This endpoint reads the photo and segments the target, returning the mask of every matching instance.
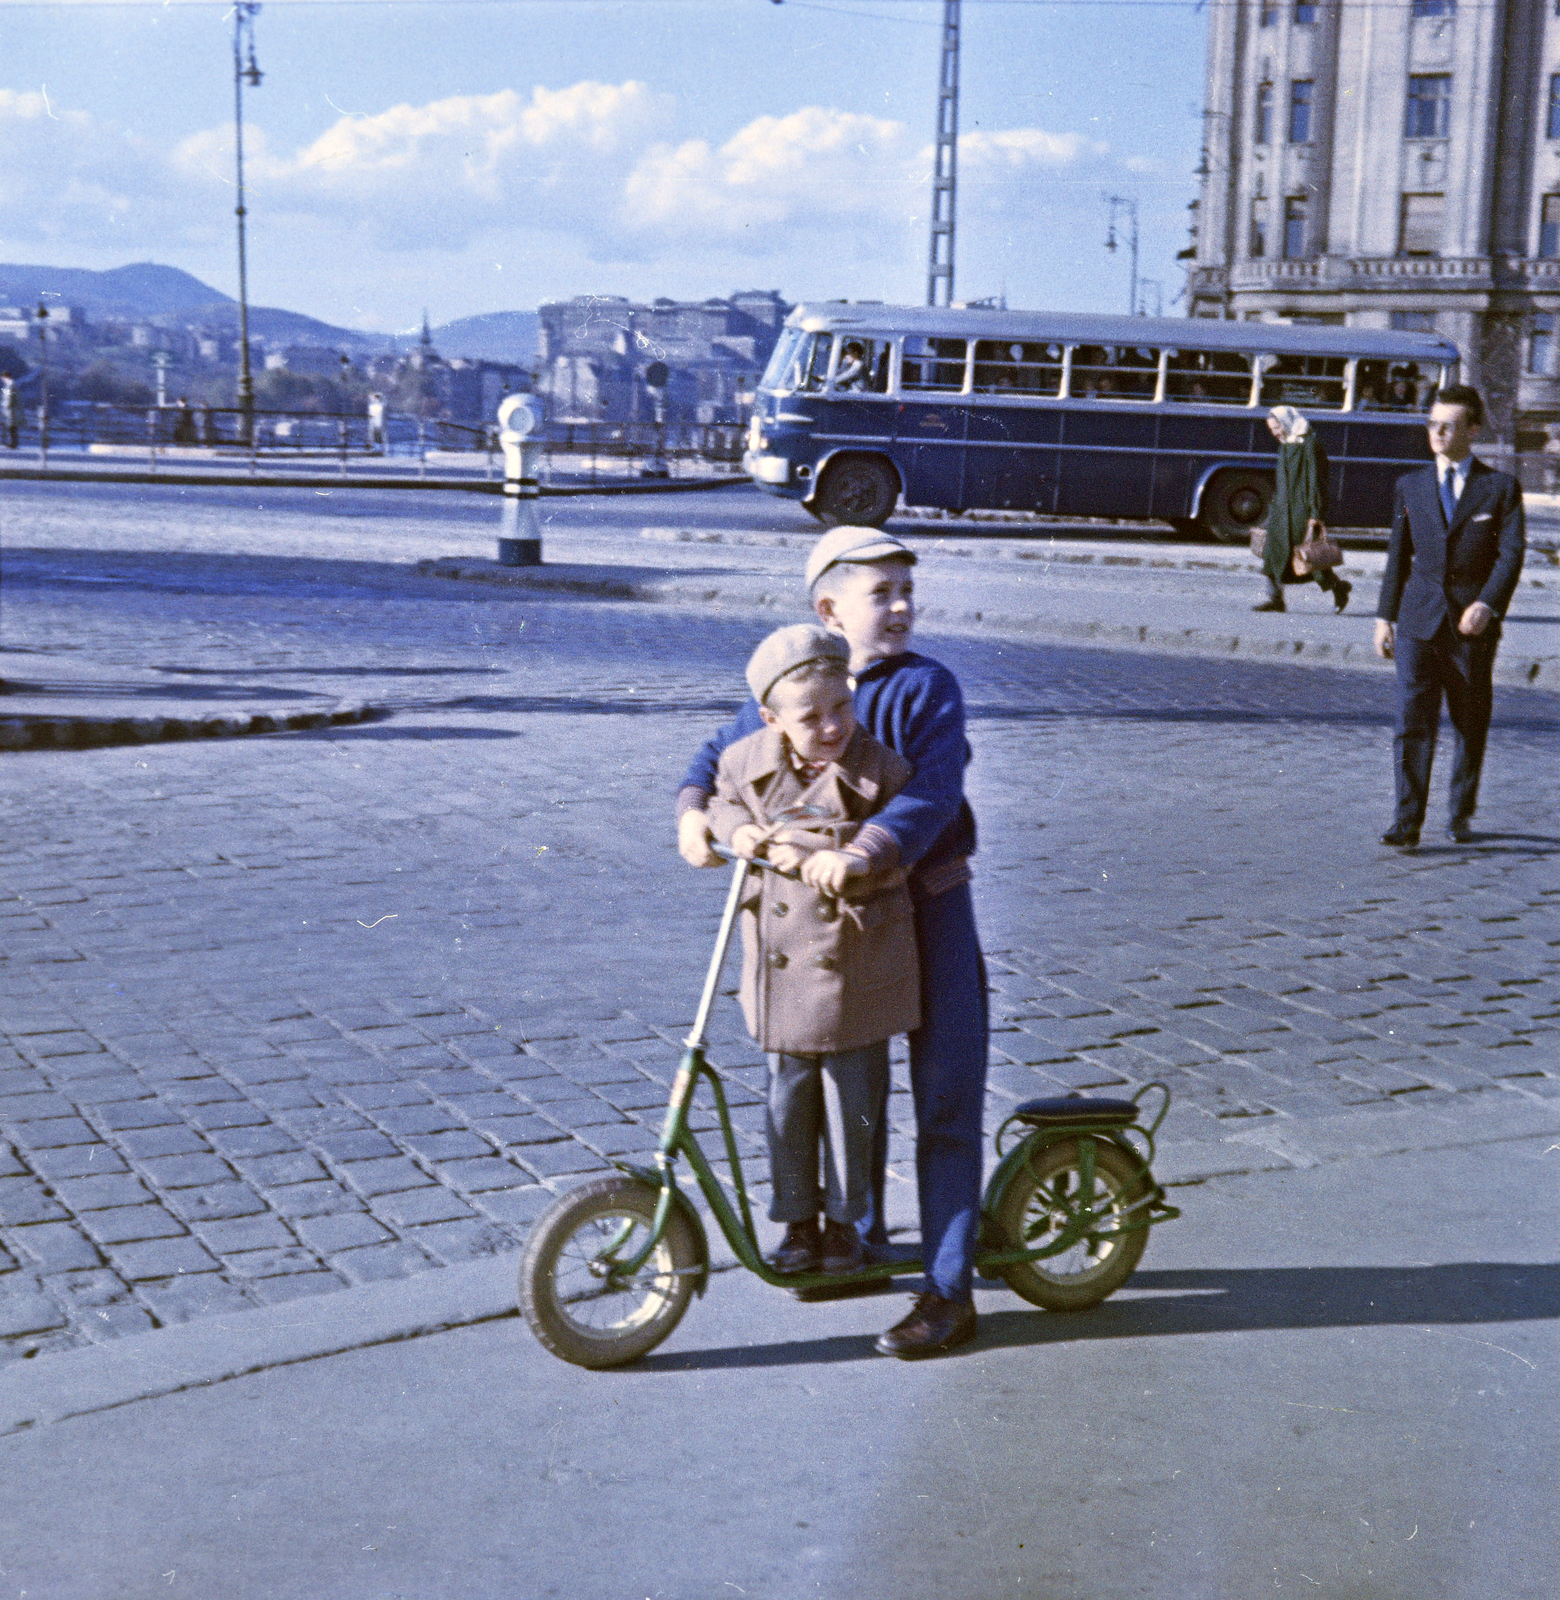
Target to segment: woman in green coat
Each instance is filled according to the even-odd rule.
[[[1315,580],[1324,591],[1331,593],[1338,613],[1344,611],[1353,588],[1327,567],[1313,573],[1296,572],[1293,561],[1294,549],[1304,542],[1313,522],[1325,529],[1327,513],[1328,465],[1321,443],[1305,417],[1293,406],[1281,405],[1272,409],[1266,423],[1279,444],[1274,497],[1269,512],[1262,559],[1269,587],[1267,599],[1252,609],[1281,612],[1287,609],[1281,585]]]

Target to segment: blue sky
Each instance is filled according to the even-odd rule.
[[[407,329],[427,306],[435,322],[584,292],[697,297],[775,287],[791,298],[923,299],[940,4],[910,0],[466,0],[267,0],[256,27],[263,86],[247,98],[252,298],[368,329]],[[957,297],[1007,293],[1010,304],[1078,310],[1126,309],[1127,253],[1105,254],[1105,192],[1139,198],[1145,276],[1160,280],[1171,312],[1199,145],[1205,17],[1190,5],[965,0]],[[100,268],[155,258],[233,292],[230,23],[222,6],[176,1],[0,3],[0,259]]]

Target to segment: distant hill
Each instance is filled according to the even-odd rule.
[[[219,303],[235,304],[230,298],[180,269],[144,262],[103,271],[45,266],[0,264],[0,298],[9,304],[32,305],[42,298],[81,307],[89,317],[142,317],[199,310]]]
[[[534,311],[501,311],[463,318],[433,329],[432,336],[435,348],[444,356],[488,360],[528,366],[536,359],[538,317]]]
[[[216,330],[237,328],[239,312],[237,301],[181,270],[147,261],[105,271],[37,265],[0,264],[0,303],[27,307],[41,299],[80,307],[88,320],[138,320],[166,326],[189,325]],[[394,338],[344,329],[290,310],[250,305],[251,337],[270,343],[303,343],[358,350],[394,349]]]

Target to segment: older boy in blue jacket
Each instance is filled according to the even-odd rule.
[[[820,619],[850,643],[856,719],[871,735],[912,762],[916,773],[845,850],[814,858],[804,870],[815,887],[838,889],[850,875],[899,865],[909,871],[921,968],[923,1025],[910,1036],[911,1084],[917,1122],[917,1178],[927,1284],[908,1317],[878,1338],[879,1351],[908,1359],[941,1354],[968,1341],[977,1329],[972,1297],[973,1258],[980,1217],[983,1109],[989,1033],[986,976],[974,920],[968,860],[976,845],[974,818],[962,790],[969,755],[959,683],[943,665],[908,649],[914,622],[913,551],[877,528],[841,527],[820,538],[805,566],[810,594]],[[691,865],[717,865],[704,812],[722,749],[762,727],[757,707],[751,702],[694,757],[678,794],[679,848]],[[882,1210],[888,1123],[884,1117],[875,1154],[872,1211],[860,1226],[869,1245],[887,1244]]]

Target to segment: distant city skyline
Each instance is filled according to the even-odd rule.
[[[477,5],[365,0],[320,5],[268,0],[256,28],[264,85],[246,95],[251,299],[366,331],[410,332],[426,306],[436,324],[589,292],[688,299],[775,288],[792,300],[833,297],[922,300],[939,6],[919,0],[862,0],[862,10],[727,0],[553,0]],[[1126,310],[1126,253],[1105,254],[1105,192],[1141,200],[1144,277],[1161,282],[1167,311],[1177,292],[1202,124],[1203,19],[1191,8],[969,3],[965,7],[957,298],[1006,294],[1011,303],[1085,310]],[[0,138],[11,155],[0,181],[0,259],[106,268],[146,259],[170,262],[233,294],[230,24],[221,5],[135,0],[116,6],[0,3],[8,44],[0,79]]]

